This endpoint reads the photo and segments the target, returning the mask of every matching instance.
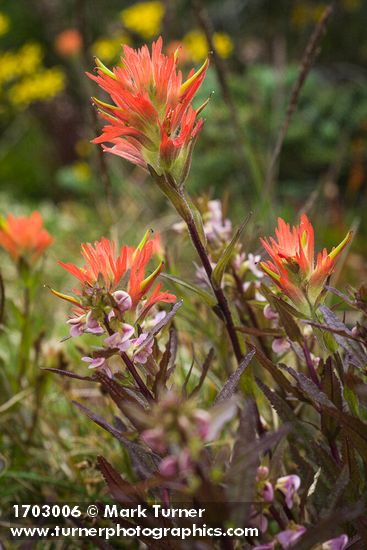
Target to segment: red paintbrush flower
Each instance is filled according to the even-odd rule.
[[[71,263],[57,262],[79,280],[85,287],[90,288],[102,283],[107,292],[116,293],[116,299],[120,298],[119,293],[123,290],[126,295],[124,303],[129,305],[127,309],[135,310],[140,302],[145,299],[163,268],[163,261],[148,277],[145,272],[154,252],[154,240],[150,240],[150,231],[148,231],[137,248],[125,246],[121,247],[119,254],[116,253],[115,243],[103,237],[100,241],[96,241],[93,245],[89,243],[81,245],[82,255],[85,261],[84,267],[80,268]],[[144,316],[153,305],[159,302],[171,303],[177,300],[175,296],[166,292],[160,292],[161,284],[155,288],[143,307],[140,317]],[[59,296],[80,305],[79,300],[54,292]]]
[[[300,226],[293,226],[291,231],[289,224],[285,223],[283,219],[278,218],[278,226],[275,231],[277,241],[273,237],[261,239],[262,244],[271,257],[271,261],[261,262],[260,265],[263,270],[292,301],[303,311],[309,313],[309,306],[313,307],[317,301],[323,288],[324,283],[333,271],[339,255],[351,239],[350,231],[342,242],[329,253],[325,249],[317,255],[317,260],[315,265],[314,241],[314,230],[306,215],[302,214]]]
[[[146,45],[137,51],[124,44],[123,48],[122,65],[109,70],[96,58],[97,75],[88,74],[112,99],[113,105],[94,99],[100,114],[108,123],[103,129],[102,134],[93,142],[102,144],[103,150],[122,157],[137,165],[147,168],[149,164],[160,175],[168,171],[180,184],[185,179],[195,140],[203,124],[202,119],[196,120],[204,105],[196,111],[191,106],[192,99],[203,81],[208,65],[207,60],[195,74],[192,69],[186,81],[182,83],[182,73],[177,68],[177,51],[167,56],[162,53],[162,40],[160,37],[152,46],[152,54]]]
[[[13,260],[17,261],[21,258],[31,263],[37,261],[42,254],[50,245],[54,240],[43,226],[43,220],[39,212],[35,211],[30,216],[16,217],[9,214],[6,219],[0,222],[0,246],[7,251]]]

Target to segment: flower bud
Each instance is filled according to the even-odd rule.
[[[178,462],[177,458],[174,456],[168,456],[162,460],[159,466],[159,470],[163,477],[172,477],[177,476],[179,471]]]

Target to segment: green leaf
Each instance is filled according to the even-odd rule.
[[[190,395],[190,397],[192,397],[198,393],[202,386],[206,378],[208,372],[213,360],[214,356],[214,350],[215,349],[211,348],[202,366],[201,376],[197,385],[193,390]]]
[[[292,341],[301,343],[303,341],[301,332],[294,318],[295,312],[298,312],[288,304],[279,298],[272,294],[266,286],[262,285],[262,290],[270,305],[276,310],[279,315],[281,323],[287,335]]]
[[[321,379],[321,388],[322,390],[336,407],[341,410],[343,406],[342,391],[340,382],[335,373],[332,366],[330,356],[324,366]],[[340,430],[340,426],[336,420],[321,410],[321,425],[322,431],[330,442],[336,437]]]
[[[275,410],[283,422],[299,422],[295,414],[292,409],[286,401],[279,395],[275,391],[270,389],[267,385],[262,382],[259,378],[255,377],[256,383],[263,393],[268,400],[273,409]]]
[[[242,359],[240,364],[236,370],[229,378],[217,396],[214,403],[216,405],[222,402],[231,398],[237,389],[239,383],[242,375],[250,363],[255,354],[255,349],[253,349]]]
[[[251,212],[239,228],[238,228],[229,244],[223,252],[219,260],[212,273],[211,279],[213,284],[214,288],[219,289],[226,269],[229,261],[230,260],[242,233],[248,222],[251,215]]]
[[[350,333],[350,331],[343,322],[340,321],[330,309],[323,305],[320,305],[319,308],[322,314],[325,324],[333,330],[333,338],[345,351],[348,357],[348,362],[353,365],[364,370],[367,360],[367,356],[360,344],[353,339],[348,337]],[[344,333],[347,337],[340,335]],[[330,333],[326,333],[330,336]]]
[[[317,409],[316,404],[322,407],[335,408],[335,406],[330,400],[324,392],[320,390],[318,386],[309,378],[302,373],[296,371],[292,368],[283,364],[280,364],[279,367],[289,373],[297,382],[299,388],[312,405]]]
[[[282,389],[284,391],[295,396],[297,398],[302,400],[303,396],[299,389],[290,382],[273,362],[269,360],[261,350],[255,346],[256,352],[256,357],[260,364],[270,373],[273,378]]]
[[[191,211],[195,226],[199,235],[201,241],[205,248],[206,246],[206,235],[204,230],[202,217],[200,212],[193,202],[186,195],[186,200],[189,207]]]
[[[332,513],[336,507],[344,492],[349,482],[350,477],[349,476],[349,472],[347,466],[345,465],[341,471],[339,476],[333,485],[333,490],[329,497],[328,501],[324,510],[320,513],[320,517],[326,517]],[[345,498],[343,500],[345,503]]]
[[[291,315],[299,319],[308,320],[307,316],[300,312],[288,303],[278,296],[271,291],[265,284],[261,284],[260,287],[261,292],[266,298],[271,305],[275,301],[281,304],[286,311]]]
[[[331,516],[321,521],[316,526],[311,526],[301,538],[297,542],[297,550],[309,550],[316,545],[336,537],[341,531],[345,523],[352,521],[359,517],[363,514],[363,507],[362,503],[358,503],[351,506],[346,507],[343,509],[334,511]]]
[[[120,475],[103,456],[97,456],[97,466],[104,478],[108,486],[111,496],[119,502],[127,503],[128,502],[139,502],[138,495],[139,491],[132,485],[122,478]]]
[[[159,457],[153,453],[149,452],[141,445],[127,439],[122,431],[115,428],[99,415],[95,413],[80,403],[73,401],[71,402],[80,409],[85,415],[102,428],[104,429],[120,441],[127,450],[138,474],[143,478],[147,478],[157,470],[157,466],[159,462]]]
[[[241,415],[232,457],[227,475],[227,493],[229,501],[238,503],[233,509],[233,515],[232,519],[235,524],[239,525],[246,521],[250,512],[250,503],[254,500],[256,472],[260,462],[259,451],[256,446],[255,402],[251,401],[247,401],[244,406]]]
[[[349,406],[350,410],[352,414],[358,417],[360,416],[360,408],[358,398],[356,394],[352,389],[347,386],[345,386],[343,390],[343,395]]]
[[[162,273],[159,277],[167,279],[178,285],[179,285],[187,289],[201,297],[206,304],[211,307],[216,307],[217,301],[215,297],[206,291],[202,289],[191,283],[186,282],[178,277],[171,275]]]
[[[333,408],[328,407],[324,410],[337,419],[353,445],[362,457],[367,466],[367,425],[359,419],[346,412]]]
[[[178,345],[177,332],[174,326],[171,326],[169,332],[169,339],[166,345],[166,347],[161,360],[159,364],[159,369],[155,377],[153,385],[153,391],[157,399],[162,391],[163,393],[166,389],[166,383],[171,373],[174,368]]]

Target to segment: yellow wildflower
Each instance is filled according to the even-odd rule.
[[[128,36],[125,34],[120,35],[120,36],[112,38],[100,38],[92,45],[91,50],[92,54],[98,58],[106,62],[111,62],[116,59],[121,52],[121,44],[129,44],[130,41]]]
[[[195,62],[199,62],[203,60],[207,57],[209,48],[207,40],[204,33],[198,30],[194,30],[186,34],[183,40],[183,42],[191,58]],[[228,34],[221,32],[215,32],[213,35],[214,46],[218,54],[223,58],[228,58],[231,54],[233,50],[233,44],[232,40]]]
[[[128,29],[135,32],[145,39],[149,40],[159,34],[162,20],[165,12],[164,5],[159,1],[152,1],[150,2],[140,2],[129,7],[121,11],[120,15],[123,25]]]
[[[0,12],[0,36],[5,35],[8,31],[10,27],[10,21],[7,15],[2,12]]]
[[[37,73],[26,77],[11,86],[8,91],[9,101],[15,106],[22,107],[24,108],[33,102],[38,101],[45,101],[51,99],[60,93],[65,88],[65,75],[63,71],[55,67],[56,68],[46,69]]]
[[[40,45],[30,43],[25,45],[17,52],[8,51],[0,55],[0,83],[9,82],[23,75],[32,73],[39,69],[43,56],[42,50]]]
[[[216,32],[213,36],[214,46],[219,55],[223,58],[228,58],[232,54],[234,46],[232,40],[229,35],[223,32]]]

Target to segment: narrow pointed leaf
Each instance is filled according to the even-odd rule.
[[[250,363],[256,352],[253,348],[242,360],[236,371],[232,374],[225,384],[222,389],[217,396],[214,403],[216,405],[222,402],[231,398],[237,389],[242,375]]]
[[[216,306],[217,302],[216,298],[208,292],[198,287],[191,283],[189,283],[175,276],[162,273],[161,277],[169,280],[176,284],[185,288],[198,295],[208,306],[212,307]]]
[[[213,271],[211,277],[213,285],[216,289],[220,288],[223,277],[228,264],[233,254],[238,243],[242,233],[248,222],[251,215],[251,212],[247,217],[243,223],[237,230],[234,235],[232,239],[224,251]]]

